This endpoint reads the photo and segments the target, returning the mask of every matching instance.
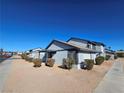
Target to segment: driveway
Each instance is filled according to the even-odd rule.
[[[6,80],[11,66],[12,60],[12,58],[8,58],[10,59],[4,60],[4,61],[0,63],[0,93],[1,93],[4,86],[4,84]]]
[[[96,89],[94,93],[124,93],[124,63],[122,62],[115,62],[113,66],[110,71],[109,71],[101,82]]]

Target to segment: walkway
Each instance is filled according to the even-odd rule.
[[[7,79],[7,76],[9,72],[10,67],[12,62],[12,58],[10,58],[4,61],[5,62],[0,63],[0,93],[1,93],[6,79]]]
[[[113,66],[110,71],[109,71],[101,82],[95,90],[95,92],[93,93],[124,93],[124,63],[122,62],[115,62]]]

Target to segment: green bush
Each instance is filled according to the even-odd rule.
[[[108,60],[109,60],[111,56],[110,55],[106,55],[105,59]]]
[[[69,69],[69,71],[72,67],[74,63],[74,60],[71,58],[69,58],[65,59],[64,57],[62,67],[66,69]]]
[[[89,59],[85,59],[85,61],[87,65],[86,69],[88,70],[92,70],[92,69],[94,65],[94,60]]]
[[[124,57],[124,53],[116,53],[117,55],[117,57]]]
[[[104,61],[104,57],[102,56],[100,56],[95,59],[96,63],[96,65],[101,65]]]
[[[40,67],[42,62],[41,61],[40,59],[33,59],[34,67]]]
[[[55,60],[50,58],[49,57],[45,65],[51,67],[53,67],[55,62]]]

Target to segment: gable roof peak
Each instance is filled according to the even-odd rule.
[[[92,41],[90,40],[84,39],[73,37],[72,37],[68,40],[66,41],[69,42],[71,40],[77,40],[86,41],[86,42],[98,45],[102,45],[105,46],[105,44],[101,42]]]

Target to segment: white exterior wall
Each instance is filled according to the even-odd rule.
[[[77,64],[79,70],[80,68],[80,64],[81,62],[85,62],[85,59],[93,59],[95,63],[96,54],[94,53],[78,53],[78,66]]]
[[[55,59],[55,64],[62,65],[63,61],[63,58],[67,58],[68,54],[68,53],[69,52],[64,49],[71,49],[73,47],[67,46],[64,44],[57,42],[55,42],[49,46],[48,50],[54,50],[58,52],[55,53],[57,54],[54,54],[52,58]],[[56,50],[63,50],[65,51],[58,51]]]
[[[103,49],[102,51],[102,46],[100,46],[96,45],[96,49],[97,51],[101,51],[102,53]]]
[[[70,46],[68,46],[64,44],[56,42],[53,43],[53,44],[49,46],[48,50],[61,50],[73,48]]]
[[[41,52],[40,55],[40,59],[43,59],[45,55],[45,52]]]
[[[87,46],[87,42],[85,41],[73,40],[71,40],[67,43],[79,46],[83,48],[86,48]]]
[[[101,53],[102,51],[101,56],[104,56],[105,58],[106,54],[105,51],[105,47],[104,46],[100,46],[101,48]]]
[[[32,52],[30,55],[31,58],[35,58],[34,59],[39,57],[39,53],[36,51],[37,52]]]
[[[36,59],[34,58],[39,58],[39,52],[37,51],[33,52],[28,56],[30,57]],[[44,55],[45,57],[45,52],[41,52],[40,55],[40,59],[43,59]]]
[[[67,58],[68,52],[69,51],[57,51],[55,55],[54,54],[52,58],[55,59],[55,64],[62,65],[64,57],[65,58]]]

